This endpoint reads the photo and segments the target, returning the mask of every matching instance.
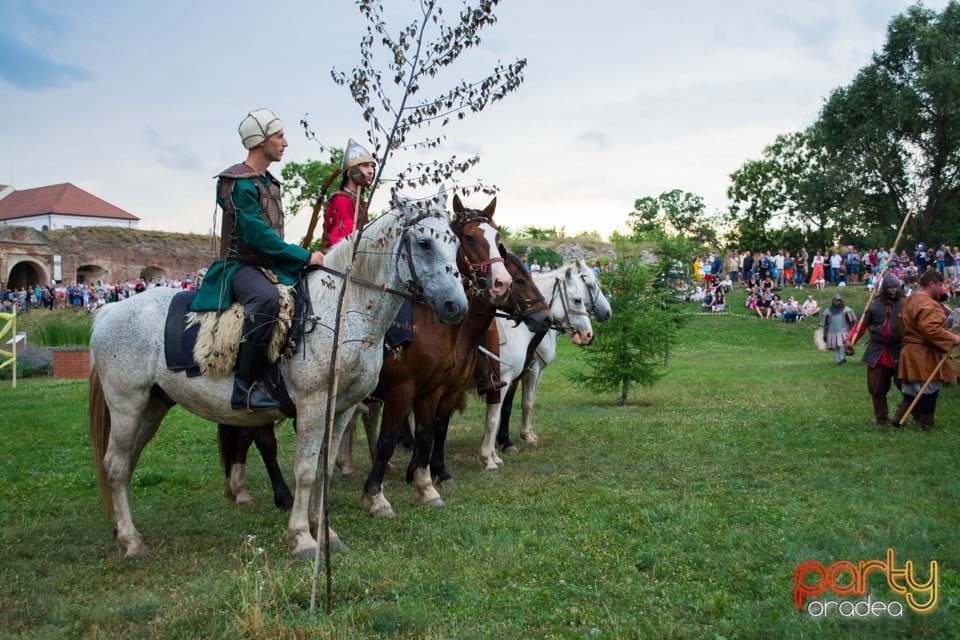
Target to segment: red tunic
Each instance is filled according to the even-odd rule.
[[[324,252],[354,231],[355,195],[347,190],[337,190],[329,202],[324,216],[323,237],[320,250]],[[362,200],[360,205],[361,211],[362,224],[366,224],[366,205]]]

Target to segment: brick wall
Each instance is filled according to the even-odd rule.
[[[58,378],[75,379],[88,379],[90,371],[90,350],[53,349],[53,361],[54,377]]]

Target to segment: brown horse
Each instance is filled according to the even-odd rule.
[[[454,196],[454,218],[449,224],[461,243],[457,258],[465,288],[472,290],[482,289],[484,297],[498,305],[506,301],[511,290],[512,278],[502,258],[498,231],[492,220],[495,198],[484,212],[468,211],[463,206],[458,196]],[[252,500],[245,488],[245,462],[250,443],[256,443],[264,460],[273,485],[275,502],[278,507],[287,509],[287,496],[289,492],[276,461],[276,440],[273,422],[254,427],[219,426],[218,437],[221,460],[225,473],[225,496],[239,503],[246,503]],[[414,304],[414,325],[420,327],[417,323],[424,314],[417,307],[431,308],[424,305]],[[429,333],[430,329],[424,329],[421,333]]]
[[[469,309],[461,323],[446,327],[432,320],[426,307],[415,303],[413,307],[414,321],[417,331],[414,341],[394,357],[385,358],[378,385],[372,395],[382,401],[382,419],[372,468],[365,483],[362,505],[374,516],[391,516],[395,514],[383,493],[383,478],[409,412],[413,411],[415,422],[413,454],[406,475],[407,482],[412,483],[419,504],[441,506],[443,501],[433,485],[433,476],[449,481],[449,473],[443,468],[442,447],[450,417],[461,401],[461,392],[473,386],[473,374],[481,343],[500,303],[491,297],[485,289],[475,286],[468,291]],[[516,257],[506,265],[513,279],[514,298],[528,311],[538,300],[540,306],[535,311],[534,326],[546,330],[551,321],[550,309]],[[458,220],[484,220],[491,224],[496,200],[492,201],[483,211],[464,209],[459,199],[454,198],[454,209]],[[507,253],[497,239],[501,254]]]

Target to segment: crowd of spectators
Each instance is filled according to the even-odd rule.
[[[25,313],[35,309],[73,308],[79,310],[94,310],[107,303],[121,300],[146,290],[151,287],[169,287],[179,289],[194,289],[199,287],[199,277],[187,276],[183,278],[160,278],[147,283],[143,278],[121,282],[115,282],[71,283],[63,282],[47,285],[35,285],[18,289],[11,289],[0,285],[0,311],[8,313],[16,309],[17,313]]]
[[[806,247],[795,253],[786,250],[754,252],[731,252],[724,258],[712,253],[707,259],[694,258],[689,271],[676,268],[684,274],[683,281],[674,286],[683,290],[683,298],[700,303],[704,311],[721,311],[728,308],[726,297],[733,285],[739,284],[747,290],[746,306],[760,318],[797,322],[822,312],[812,293],[805,298],[802,294],[788,295],[788,289],[821,291],[829,287],[865,286],[868,290],[877,285],[880,274],[886,271],[897,276],[905,287],[915,284],[925,270],[934,269],[943,274],[949,294],[960,296],[960,249],[943,244],[937,249],[920,242],[912,251],[905,249],[893,254],[882,247],[861,250],[854,246],[808,252]]]

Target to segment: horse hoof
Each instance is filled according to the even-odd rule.
[[[251,495],[245,492],[240,494],[236,495],[235,499],[235,503],[239,505],[248,505],[253,503],[254,501]]]
[[[331,551],[341,552],[345,552],[349,550],[348,546],[340,539],[332,540],[330,544]]]
[[[506,453],[510,453],[510,454],[519,452],[519,449],[514,445],[512,444],[502,449],[502,452]]]
[[[421,504],[423,506],[438,507],[445,507],[445,503],[441,498],[437,497]]]
[[[452,477],[450,478],[442,479],[440,482],[441,486],[448,487],[454,487],[456,483],[454,479]]]
[[[350,471],[344,472],[341,473],[341,477],[346,480],[353,480],[357,478],[355,471],[351,470]]]
[[[294,557],[299,560],[308,561],[313,561],[316,555],[317,548],[307,548],[299,550],[293,553]]]
[[[124,556],[126,560],[141,560],[149,556],[149,549],[146,545],[142,544],[126,549]]]
[[[395,517],[395,513],[390,506],[381,506],[370,510],[370,516],[377,518],[390,518]]]
[[[499,466],[497,464],[494,460],[490,460],[486,462],[485,466],[485,470],[492,471],[494,471],[499,470]]]

